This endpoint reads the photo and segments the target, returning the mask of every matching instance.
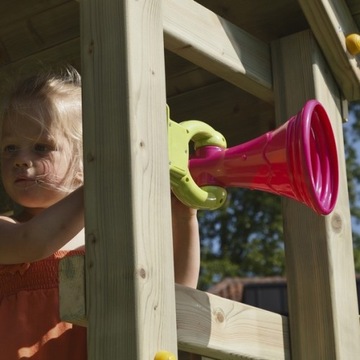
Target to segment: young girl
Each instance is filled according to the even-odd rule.
[[[22,359],[51,360],[86,360],[86,329],[59,320],[58,279],[58,264],[61,258],[84,253],[84,222],[82,144],[81,93],[80,75],[71,67],[62,74],[43,74],[29,78],[17,87],[9,99],[2,114],[0,126],[1,172],[4,188],[13,201],[21,206],[22,211],[11,217],[0,216],[0,358],[8,360]],[[175,282],[196,288],[199,269],[199,242],[196,210],[187,208],[172,196],[172,208],[175,274]]]

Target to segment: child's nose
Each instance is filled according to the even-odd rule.
[[[31,157],[30,157],[28,152],[26,151],[19,151],[15,159],[15,167],[22,167],[27,168],[32,166],[32,162]]]
[[[31,161],[27,161],[29,162],[17,162],[15,165],[15,166],[21,168],[19,167],[23,167],[26,168],[31,167],[32,164]]]

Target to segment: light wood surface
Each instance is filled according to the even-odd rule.
[[[272,81],[270,57],[270,50],[268,45],[223,19],[199,4],[192,0],[166,0],[164,4],[164,29],[165,47],[199,66],[256,96],[268,102],[273,103],[272,88]]]
[[[333,78],[311,32],[307,31],[279,40],[273,44],[272,49],[274,69],[277,121],[284,122],[299,111],[307,100],[315,98],[321,102],[329,115],[337,141],[340,177],[340,185],[338,201],[334,210],[329,216],[319,216],[308,208],[294,201],[284,199],[283,206],[287,285],[288,293],[292,359],[296,360],[341,359],[345,360],[356,358],[360,352],[359,322],[349,209],[343,143],[341,107],[341,92]]]
[[[273,360],[290,359],[288,324],[287,318],[280,315],[229,300],[207,293],[182,286],[176,284],[176,310],[177,338],[179,350],[200,354],[213,359],[254,359]],[[85,310],[85,294],[83,290],[84,259],[81,255],[61,260],[60,273],[61,284],[60,293],[61,299],[67,299],[61,302],[60,314],[63,320],[84,326],[89,326]]]
[[[84,113],[84,134],[86,229],[86,292],[88,321],[88,346],[89,360],[120,359],[154,359],[156,352],[163,350],[177,353],[175,313],[175,304],[170,207],[170,189],[167,150],[165,75],[161,1],[116,1],[89,0],[81,3],[82,25],[82,62]]]
[[[345,0],[339,0],[334,2],[327,0],[299,0],[299,3],[308,21],[321,49],[327,59],[328,63],[333,75],[345,97],[350,101],[356,100],[360,98],[360,74],[359,59],[349,53],[346,48],[345,39],[347,35],[354,33],[359,33],[359,29],[353,18]]]

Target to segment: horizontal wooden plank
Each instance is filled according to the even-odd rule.
[[[197,65],[268,102],[273,103],[270,53],[268,45],[192,0],[167,0],[164,6],[164,23],[165,43],[167,48]],[[79,31],[78,6],[77,1],[54,0],[47,2],[46,7],[43,1],[35,0],[26,3],[31,5],[14,6],[21,1],[1,1],[0,46],[2,54],[0,64],[14,62],[77,36]],[[337,80],[348,100],[356,100],[360,98],[360,70],[355,58],[346,53],[344,35],[350,32],[358,32],[355,15],[359,16],[359,3],[355,0],[348,0],[349,11],[344,1],[336,1],[333,6],[326,0],[300,0],[303,10],[327,58]],[[232,9],[237,9],[235,1]],[[350,9],[354,17],[352,19]]]
[[[179,349],[216,359],[225,358],[231,360],[248,358],[253,359],[290,359],[289,347],[288,320],[280,315],[229,300],[210,294],[178,285],[176,285],[176,303],[178,342]],[[60,261],[60,313],[63,320],[85,326],[87,325],[85,306],[84,279],[84,256],[73,256]]]
[[[195,0],[210,10],[241,28],[247,32],[267,43],[284,36],[302,31],[308,28],[307,22],[301,10],[297,0],[281,0],[271,1],[271,6],[269,6],[269,0],[258,0],[254,1],[248,0]]]
[[[210,73],[204,69],[165,49],[166,84],[166,89],[168,97],[176,96],[197,88],[201,88],[215,82],[220,81],[219,77]]]
[[[288,335],[288,322],[286,318],[274,313],[229,300],[204,292],[176,285],[177,326],[178,330],[178,343],[179,348],[186,351],[193,352],[215,359],[241,359],[245,358],[258,359],[290,359]]]
[[[47,11],[52,8],[65,3],[76,2],[73,0],[46,0],[48,1],[40,0],[0,0],[0,15],[1,19],[0,24],[0,33],[9,25],[19,20],[23,20],[32,16],[39,13]]]
[[[359,0],[346,0],[346,2],[353,16],[356,15],[360,15],[360,4]]]
[[[360,68],[356,58],[347,52],[345,41],[346,35],[353,33],[359,33],[359,30],[344,0],[335,1],[331,2],[327,0],[299,0],[300,5],[323,52],[331,70],[338,84],[348,101],[360,100]]]
[[[165,2],[164,11],[164,25],[165,47],[173,52],[215,75],[224,79],[259,98],[271,103],[273,99],[270,57],[269,47],[265,44],[195,2],[191,0],[171,0]],[[77,12],[75,2],[71,2],[50,10],[53,15],[47,18],[48,13],[36,15],[32,24],[31,20],[14,23],[3,34],[3,44],[10,62],[9,66],[13,69],[31,61],[33,56],[39,59],[43,59],[45,52],[56,53],[59,48],[56,44],[61,39],[61,33],[75,40],[78,25],[76,21]],[[66,53],[58,52],[57,56],[60,62],[66,60]],[[69,20],[62,21],[64,13],[72,15]],[[51,18],[55,19],[54,26],[48,26]],[[18,39],[27,39],[24,47]],[[6,65],[0,69],[6,71],[10,68]],[[56,25],[59,21],[65,24],[60,27]]]
[[[5,27],[0,27],[0,41],[7,55],[7,61],[11,63],[35,54],[39,52],[70,40],[79,36],[80,27],[79,4],[74,1],[71,1],[30,16],[24,19],[20,19],[9,24]]]
[[[80,67],[80,38],[76,38],[69,41],[39,52],[33,55],[12,63],[0,67],[0,82],[1,80],[0,96],[7,92],[8,86],[12,85],[13,81],[19,78],[33,74],[42,69],[49,66],[58,66],[62,64],[71,64],[77,68]]]
[[[273,103],[272,80],[269,46],[192,0],[169,0],[164,2],[164,35],[165,47],[169,50],[248,92],[267,102]]]
[[[79,3],[72,1],[56,7],[46,12],[34,15],[29,20],[29,24],[38,37],[39,41],[42,46],[47,47],[60,43],[65,42],[78,36],[80,32],[80,20]]]
[[[245,92],[223,80],[208,85],[176,96],[169,96],[167,100],[170,110],[170,116],[174,121],[179,122],[186,120],[197,120],[205,122],[224,135],[226,139],[228,146],[234,146],[254,138],[268,131],[272,130],[275,126],[275,116],[273,106]],[[177,81],[173,82],[181,86],[184,80],[184,75]]]

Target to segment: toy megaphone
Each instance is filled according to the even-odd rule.
[[[337,199],[339,182],[337,150],[334,136],[329,119],[323,106],[317,100],[309,100],[298,113],[277,129],[245,143],[226,149],[226,142],[223,136],[205,123],[195,120],[184,121],[178,124],[168,118],[169,138],[170,175],[172,190],[179,199],[189,206],[201,209],[216,209],[226,201],[226,187],[241,187],[269,192],[294,199],[307,205],[319,214],[326,215],[332,211]],[[190,159],[188,146],[190,139],[194,142],[195,152]]]

